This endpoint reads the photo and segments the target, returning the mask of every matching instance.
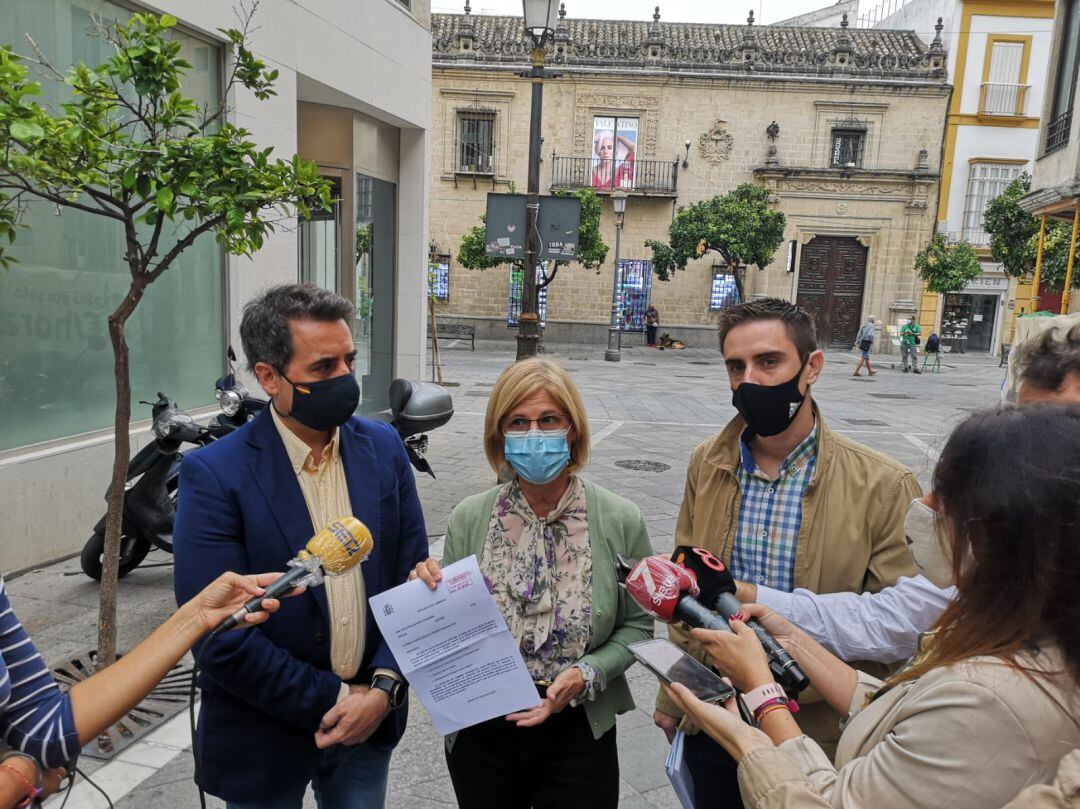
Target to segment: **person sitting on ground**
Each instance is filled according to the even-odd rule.
[[[61,694],[50,671],[12,609],[3,581],[0,577],[0,737],[12,748],[0,754],[0,809],[12,809],[55,792],[82,746],[95,738],[123,716],[152,690],[194,643],[236,611],[278,577],[278,573],[244,576],[225,572],[180,608],[148,637],[111,666],[74,685],[68,694]],[[265,611],[248,614],[241,626],[255,626],[279,608],[279,600],[267,599],[261,602]]]
[[[754,633],[741,621],[732,621],[732,632],[694,630],[694,637],[706,646],[711,661],[754,704],[759,731],[723,708],[702,703],[680,687],[668,694],[739,761],[742,797],[749,808],[800,806],[799,800],[786,800],[792,763],[828,806],[846,808],[876,805],[934,809],[983,809],[1002,806],[1028,785],[1052,783],[1062,758],[1080,744],[1080,603],[1074,596],[1080,573],[1077,527],[1080,523],[1080,406],[1041,404],[974,414],[952,432],[934,472],[933,491],[940,512],[939,537],[947,546],[958,591],[913,664],[883,683],[840,662],[791,623],[761,605],[746,605],[743,613],[758,620],[791,653],[818,690],[847,719],[834,763],[802,732],[785,699],[758,700],[773,680],[763,648]]]
[[[920,573],[913,577],[901,577],[895,585],[874,593],[845,592],[820,594],[801,588],[789,593],[762,585],[739,581],[737,595],[743,603],[759,602],[792,621],[832,653],[847,661],[862,660],[890,663],[906,660],[916,652],[919,636],[936,622],[955,596],[950,565],[943,560],[934,529],[936,518],[932,496],[913,501],[905,522],[905,532]],[[1019,387],[1017,402],[1020,406],[1042,402],[1080,403],[1080,324],[1067,331],[1048,330],[1018,347]]]
[[[505,369],[492,390],[485,419],[484,444],[487,459],[503,483],[456,506],[448,521],[443,562],[447,564],[474,555],[544,701],[536,707],[469,727],[447,738],[446,759],[459,805],[464,809],[554,809],[567,806],[618,807],[620,783],[615,717],[635,707],[624,672],[634,662],[628,644],[653,637],[653,621],[618,585],[613,564],[617,554],[639,559],[652,554],[644,517],[634,504],[581,478],[591,443],[581,395],[567,371],[549,360],[533,358]],[[441,578],[439,563],[430,558],[413,572],[434,589]]]

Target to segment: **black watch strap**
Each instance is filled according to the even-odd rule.
[[[383,674],[377,674],[373,676],[370,688],[381,690],[388,694],[389,706],[392,709],[400,708],[404,702],[405,698],[405,687],[403,682],[393,677]]]

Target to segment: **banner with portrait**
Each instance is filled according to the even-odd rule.
[[[633,189],[635,180],[635,166],[639,124],[639,118],[611,116],[594,116],[593,131],[593,146],[591,187],[598,189],[621,190],[628,191]]]

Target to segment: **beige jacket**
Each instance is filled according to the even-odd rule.
[[[856,809],[888,807],[986,809],[1009,804],[1010,809],[1022,807],[1071,807],[1080,787],[1080,759],[1076,756],[1059,770],[1061,759],[1080,744],[1080,690],[1062,668],[1063,658],[1055,648],[1023,662],[1041,673],[1032,677],[993,658],[976,658],[958,665],[935,670],[916,681],[900,684],[859,711],[859,705],[880,683],[864,674],[853,698],[852,713],[839,743],[835,768],[817,744],[804,737],[752,752],[740,763],[739,782],[747,809],[817,809],[825,807]]]
[[[789,756],[777,747],[757,749],[744,758],[739,771],[740,788],[748,809],[830,809],[831,804],[814,790],[806,776]],[[1075,750],[1062,759],[1054,783],[1034,785],[1026,788],[1002,809],[1080,809],[1080,750]],[[887,804],[884,798],[879,805]]]
[[[794,573],[794,586],[820,593],[877,591],[917,572],[905,539],[904,522],[912,500],[922,493],[912,472],[894,460],[828,429],[818,412],[818,463],[803,500],[802,520],[797,543]],[[689,463],[684,497],[676,528],[675,544],[707,548],[729,565],[738,524],[741,491],[737,477],[740,460],[739,440],[746,424],[737,416],[721,433],[706,440],[694,450]],[[800,725],[810,736],[830,749],[839,735],[839,717],[810,688],[799,701],[804,710],[799,714]],[[668,632],[671,640],[702,661],[705,651],[679,627],[672,624]],[[678,717],[681,711],[661,693],[657,701],[658,711]],[[866,663],[860,666],[882,674],[884,669]]]

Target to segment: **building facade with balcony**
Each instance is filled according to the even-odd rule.
[[[1073,113],[1080,104],[1080,88],[1077,83],[1080,66],[1080,0],[1058,0],[1054,9],[1054,28],[1045,83],[1046,93],[1042,107],[1042,125],[1038,133],[1038,149],[1032,172],[1032,192],[1021,200],[1021,206],[1033,214],[1046,220],[1057,219],[1069,222],[1072,227],[1071,239],[1075,246],[1080,236],[1080,117]],[[1075,294],[1080,267],[1072,266],[1072,289],[1065,289],[1063,300],[1047,300],[1045,293],[1039,303],[1039,309],[1074,313],[1080,310],[1080,295]]]
[[[430,21],[428,0],[324,0],[318,4],[262,0],[252,22],[251,48],[279,74],[272,99],[262,101],[234,88],[226,98],[228,118],[251,132],[252,140],[286,160],[296,154],[316,162],[339,191],[334,210],[309,222],[284,221],[252,258],[225,256],[210,234],[199,239],[172,268],[150,287],[128,325],[133,399],[132,454],[151,440],[148,408],[136,403],[164,390],[197,418],[216,411],[213,381],[224,373],[227,344],[241,353],[238,329],[244,303],[270,284],[306,280],[329,287],[356,301],[357,370],[366,409],[382,408],[393,376],[422,377],[425,358],[424,326],[430,97]],[[114,365],[106,334],[106,319],[128,287],[123,230],[98,217],[33,202],[11,252],[20,262],[0,275],[0,428],[0,571],[7,573],[79,552],[105,508],[104,496],[113,460]],[[94,32],[94,19],[125,21],[135,9],[171,14],[180,20],[174,31],[191,66],[182,91],[214,109],[225,91],[229,43],[220,30],[235,27],[245,5],[236,0],[158,0],[143,7],[127,0],[0,0],[0,41],[23,53],[28,34],[60,71],[81,61],[95,67],[112,51]],[[65,89],[47,75],[40,75],[44,103],[63,102]]]
[[[1002,345],[1010,342],[1015,317],[1030,309],[1030,292],[1024,284],[1006,276],[989,255],[989,236],[983,228],[983,214],[989,202],[1023,172],[1030,172],[1037,152],[1038,128],[1044,100],[1044,77],[1050,52],[1053,0],[1023,0],[1019,2],[987,2],[983,0],[910,0],[893,13],[883,17],[876,25],[883,28],[912,28],[926,36],[934,19],[942,17],[949,80],[954,86],[945,130],[941,190],[937,208],[937,230],[950,240],[970,242],[980,256],[984,272],[960,292],[942,295],[925,291],[920,298],[920,322],[924,333],[937,332],[950,350],[999,353]]]
[[[658,306],[663,330],[696,345],[714,345],[716,314],[736,299],[733,278],[714,255],[706,255],[665,283],[654,278],[648,239],[664,241],[677,208],[733,190],[740,183],[761,183],[787,218],[785,240],[767,270],[748,273],[748,295],[776,295],[798,301],[814,311],[824,345],[850,347],[863,316],[913,310],[919,286],[912,267],[914,256],[932,232],[948,86],[945,80],[945,50],[940,40],[925,42],[910,32],[753,25],[716,25],[661,22],[659,9],[651,21],[578,20],[564,9],[548,50],[547,66],[559,74],[544,83],[541,193],[591,188],[603,197],[601,232],[611,251],[598,273],[569,265],[547,289],[541,308],[549,341],[603,342],[610,316],[614,267],[615,219],[608,197],[616,190],[628,193],[618,272],[620,305],[626,330],[640,332],[648,303]],[[431,245],[440,319],[476,325],[478,337],[512,339],[520,277],[508,267],[475,272],[461,267],[456,256],[463,235],[481,221],[488,193],[526,188],[531,85],[518,74],[528,64],[529,50],[520,18],[471,14],[467,4],[465,14],[433,14]]]

